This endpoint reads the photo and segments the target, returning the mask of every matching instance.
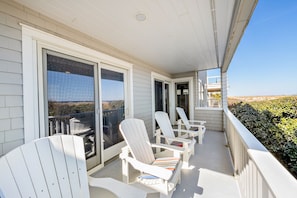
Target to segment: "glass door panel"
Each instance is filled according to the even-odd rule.
[[[163,111],[164,108],[163,107],[163,82],[162,82],[155,80],[155,111]]]
[[[183,108],[187,116],[189,117],[189,83],[187,82],[183,82],[185,83],[176,83],[176,101],[176,106]],[[177,118],[178,118],[177,112],[176,114]]]
[[[167,114],[170,115],[170,107],[169,104],[170,106],[169,101],[170,97],[169,92],[169,84],[165,83],[165,112],[169,113]]]
[[[99,134],[97,131],[98,126],[96,120],[98,120],[95,111],[97,108],[98,100],[96,88],[96,69],[95,64],[76,58],[45,50],[46,68],[45,82],[47,91],[45,95],[47,101],[45,110],[48,118],[45,120],[47,128],[47,135],[66,134],[77,135],[83,137],[88,168],[91,168],[101,163],[100,156]]]
[[[101,68],[101,92],[102,100],[103,122],[103,132],[104,146],[104,150],[111,150],[114,148],[115,151],[110,152],[104,156],[105,160],[110,158],[114,155],[118,154],[118,152],[115,145],[119,144],[119,143],[123,142],[123,138],[119,130],[119,125],[121,121],[125,119],[125,111],[126,107],[125,96],[125,72],[118,69],[113,70]]]

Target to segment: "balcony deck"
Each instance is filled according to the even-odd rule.
[[[235,177],[233,177],[233,170],[228,149],[226,146],[226,142],[224,132],[207,131],[205,135],[204,142],[202,145],[196,144],[195,151],[195,155],[190,158],[190,169],[182,169],[182,181],[180,185],[178,185],[172,197],[176,198],[183,197],[187,198],[190,197],[222,197],[235,198],[240,197],[239,189]],[[110,177],[121,180],[121,162],[118,158],[93,175],[96,177]],[[91,194],[94,195],[100,190],[91,189]],[[155,197],[156,194],[150,193],[153,191],[149,191],[149,197]],[[101,190],[101,193],[108,193]],[[113,197],[111,194],[109,197]]]

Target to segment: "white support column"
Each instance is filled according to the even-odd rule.
[[[221,91],[222,107],[225,112],[229,111],[228,110],[228,83],[227,72],[221,72]],[[224,115],[223,117],[223,128],[225,131],[226,127],[226,119]]]
[[[227,72],[222,72],[221,75],[221,89],[222,105],[223,109],[226,110],[228,109],[228,102],[227,98],[228,96],[227,92],[228,88],[228,83]]]

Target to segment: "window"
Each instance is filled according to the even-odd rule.
[[[108,146],[108,152],[103,148],[104,136],[103,124],[107,123],[116,131],[117,124],[111,125],[110,122],[112,114],[107,114],[110,116],[104,117],[103,103],[107,100],[112,100],[113,104],[118,104],[110,110],[119,109],[117,122],[124,118],[133,117],[132,83],[132,64],[77,44],[49,34],[28,26],[22,24],[23,68],[26,72],[23,73],[24,111],[24,138],[26,143],[38,138],[59,133],[68,134],[75,134],[83,137],[85,141],[85,147],[88,169],[96,167],[93,171],[103,166],[103,160],[107,160],[119,153],[124,144],[121,137],[114,134],[110,137],[114,138],[115,146]],[[108,93],[103,90],[112,83],[113,87],[121,88],[122,92],[117,91],[117,98],[109,98]],[[109,63],[109,65],[105,64],[105,61]]]
[[[221,96],[221,74],[220,69],[214,69],[212,70],[198,71],[198,84],[197,88],[198,94],[197,93],[198,99],[198,107],[203,107],[220,108],[222,107]]]

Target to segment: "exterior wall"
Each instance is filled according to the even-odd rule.
[[[194,119],[197,120],[204,120],[207,122],[206,125],[206,129],[208,130],[219,131],[223,131],[223,111],[222,109],[202,108],[197,108],[195,111],[195,115]]]
[[[50,19],[29,9],[7,0],[0,0],[0,156],[6,153],[16,147],[24,143],[24,121],[23,109],[22,70],[22,35],[20,23],[26,24],[87,47],[112,56],[123,60],[133,64],[133,74],[134,116],[145,121],[149,136],[153,138],[152,125],[151,73],[152,71],[167,75],[166,73],[159,70],[152,66],[135,59],[120,51],[108,45]]]
[[[151,71],[149,68],[145,67],[138,67],[133,70],[133,80],[134,88],[133,86],[134,96],[134,117],[137,118],[144,120],[145,122],[148,133],[150,139],[153,139],[152,114],[152,110],[153,106],[152,105],[151,76]]]
[[[21,29],[14,18],[1,12],[0,13],[0,156],[6,153],[15,147],[23,144],[23,129],[24,125],[23,120],[23,101],[22,92],[23,94],[22,85],[22,70],[21,33]],[[2,9],[2,5],[0,5],[0,9]]]

